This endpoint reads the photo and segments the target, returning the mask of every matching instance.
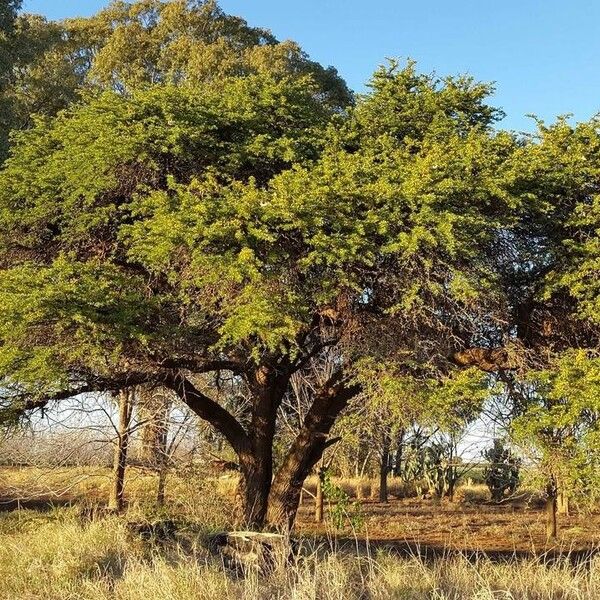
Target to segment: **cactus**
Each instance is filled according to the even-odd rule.
[[[513,494],[519,484],[520,459],[514,456],[510,449],[506,447],[501,439],[495,439],[492,446],[483,452],[483,456],[487,460],[489,464],[484,471],[485,482],[490,492],[493,501],[499,502],[508,494]]]

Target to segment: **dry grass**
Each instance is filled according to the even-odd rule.
[[[376,499],[379,495],[379,482],[373,479],[365,478],[333,477],[332,481],[343,490],[351,499]],[[388,483],[388,496],[393,499],[413,497],[416,492],[414,485],[408,484],[397,478],[389,478]],[[310,494],[314,494],[316,489],[317,481],[316,476],[311,476],[306,481],[304,487]]]
[[[491,504],[486,486],[475,484],[458,487],[454,502],[415,498],[409,489],[396,479],[390,477],[390,500],[388,504],[379,503],[377,482],[366,479],[333,479],[358,505],[362,525],[357,532],[348,526],[344,531],[332,531],[330,523],[314,524],[314,505],[315,477],[307,481],[298,521],[298,532],[315,538],[335,534],[348,538],[357,535],[365,539],[399,545],[418,544],[439,550],[445,548],[510,552],[514,551],[543,553],[549,548],[545,530],[545,516],[539,502],[539,495],[530,490],[520,490],[516,500],[499,505]],[[166,511],[157,511],[154,503],[157,481],[156,475],[137,468],[129,468],[127,477],[126,492],[130,514],[136,518],[173,517],[198,523],[204,531],[230,528],[235,520],[234,501],[237,480],[235,475],[209,477],[201,470],[169,475],[167,482]],[[0,468],[0,510],[19,507],[48,509],[48,504],[95,503],[107,501],[110,487],[110,472],[107,468],[58,468],[51,471],[35,468]],[[600,513],[574,513],[567,517],[560,517],[561,535],[557,545],[564,550],[583,550],[600,547]]]
[[[231,526],[235,477],[208,478],[193,472],[168,477],[167,508],[157,512],[153,505],[156,476],[130,468],[126,489],[129,503],[127,515],[89,522],[81,521],[77,504],[106,499],[111,481],[108,470],[87,468],[46,471],[34,469],[1,469],[0,476],[0,507],[0,600],[66,600],[109,599],[122,600],[235,599],[332,599],[526,600],[578,600],[600,598],[600,559],[585,560],[575,567],[565,558],[548,564],[541,558],[500,562],[485,558],[469,559],[456,549],[533,549],[544,533],[543,516],[534,506],[489,506],[485,488],[477,485],[460,488],[455,504],[401,497],[407,491],[393,481],[389,493],[398,496],[386,505],[369,499],[378,489],[370,480],[337,480],[351,497],[365,496],[361,503],[365,526],[359,531],[332,531],[329,525],[315,525],[312,518],[312,499],[306,494],[297,529],[305,541],[301,557],[291,564],[280,556],[270,574],[240,576],[227,571],[219,560],[206,549],[207,532]],[[127,529],[127,522],[165,517],[176,519],[180,525],[176,539],[162,545],[142,540]],[[597,516],[581,515],[564,519],[563,549],[575,548],[579,539],[589,548],[600,535]],[[407,541],[438,549],[431,555],[404,554]],[[58,499],[76,506],[50,507],[48,501]],[[37,510],[15,509],[15,498],[19,498],[18,506],[33,506]],[[328,541],[326,533],[339,536]],[[308,481],[309,491],[316,482]]]
[[[459,555],[428,562],[415,557],[402,558],[389,554],[359,556],[349,553],[311,549],[292,564],[280,559],[272,572],[266,575],[251,573],[244,577],[228,572],[216,558],[203,551],[201,543],[189,544],[197,534],[188,532],[186,540],[161,548],[129,535],[123,521],[115,518],[84,524],[78,522],[72,509],[62,509],[42,516],[31,511],[3,515],[0,519],[0,531],[3,541],[0,547],[0,600],[71,600],[104,599],[133,600],[244,599],[363,599],[514,600],[580,600],[600,597],[600,561],[574,567],[565,561],[550,565],[532,560],[501,565],[482,559],[472,562]]]

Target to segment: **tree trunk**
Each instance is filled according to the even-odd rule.
[[[146,466],[159,471],[165,461],[167,448],[168,426],[168,419],[172,403],[166,390],[158,388],[143,391],[143,395],[138,403],[139,407],[140,418],[144,422],[141,434],[141,445],[139,458]]]
[[[401,429],[398,436],[395,456],[393,472],[396,477],[401,477],[402,473],[402,465],[404,445],[405,429]]]
[[[306,478],[333,440],[328,440],[329,433],[336,419],[351,398],[360,392],[360,386],[356,384],[345,386],[342,371],[335,372],[322,386],[306,415],[301,429],[273,480],[273,444],[277,412],[284,394],[288,388],[290,371],[285,364],[279,362],[274,366],[262,365],[251,374],[244,372],[244,377],[252,394],[251,421],[247,429],[222,406],[201,392],[180,372],[164,377],[164,384],[174,391],[199,417],[211,423],[228,441],[238,456],[241,474],[239,490],[243,511],[244,525],[253,528],[260,528],[266,523],[275,528],[291,528],[297,512],[302,486]]]
[[[383,436],[380,457],[379,502],[384,503],[388,503],[388,479],[390,455],[390,437],[387,431],[384,431]]]
[[[448,482],[447,496],[450,502],[454,502],[457,479],[456,475],[453,473],[451,473],[450,478]]]
[[[329,433],[337,417],[358,390],[357,386],[346,387],[334,377],[323,388],[316,398],[307,414],[301,430],[286,456],[274,479],[269,498],[267,521],[273,528],[292,529],[298,507],[300,491],[305,480],[328,447],[339,439],[328,439]]]
[[[123,511],[124,503],[124,482],[127,459],[127,454],[129,439],[129,432],[132,409],[132,391],[129,389],[119,391],[119,421],[118,426],[117,441],[114,454],[113,469],[113,483],[108,505],[109,509],[119,512]]]
[[[248,529],[260,529],[264,525],[267,513],[269,496],[271,490],[272,468],[271,462],[264,457],[260,458],[250,454],[244,454],[239,457],[241,474],[240,485],[240,493],[242,505],[242,525]]]
[[[547,486],[547,498],[545,507],[546,513],[546,529],[547,537],[555,540],[558,536],[557,502],[557,486],[555,478],[553,476]]]

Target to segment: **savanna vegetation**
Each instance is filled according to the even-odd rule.
[[[597,539],[600,484],[600,120],[537,122],[534,134],[503,130],[502,112],[491,104],[493,86],[464,75],[423,74],[412,61],[389,61],[375,70],[365,94],[354,94],[335,70],[312,61],[299,46],[223,12],[214,1],[115,0],[94,16],[55,22],[21,12],[18,0],[0,3],[0,468],[1,592],[6,598],[275,597],[362,598],[589,598],[598,595],[598,567],[592,555]],[[215,560],[214,533],[237,528],[261,550],[233,551],[244,578],[226,568],[222,547]],[[529,553],[506,564],[492,560],[499,554]],[[552,564],[538,555],[551,551]]]

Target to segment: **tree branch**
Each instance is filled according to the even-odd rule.
[[[161,368],[172,369],[185,369],[197,374],[213,372],[214,371],[231,371],[235,373],[239,373],[243,372],[243,365],[236,361],[225,359],[208,360],[204,361],[192,358],[178,357],[180,358],[172,358],[157,360],[157,366]]]
[[[43,394],[38,397],[26,392],[9,393],[1,399],[9,401],[12,406],[17,414],[28,412],[36,409],[43,408],[50,403],[68,399],[83,394],[89,393],[112,392],[129,387],[147,383],[152,380],[151,376],[146,373],[130,373],[112,378],[92,378],[89,382],[79,384],[69,388]]]
[[[286,456],[276,476],[276,480],[286,479],[293,479],[308,473],[320,458],[325,448],[337,441],[338,439],[328,440],[328,435],[336,419],[351,399],[361,392],[361,386],[355,383],[348,385],[344,382],[342,372],[337,370],[324,385],[316,397],[306,416],[302,427]]]
[[[180,372],[176,372],[165,377],[163,383],[175,392],[178,396],[195,414],[215,427],[227,440],[237,454],[247,448],[249,441],[248,436],[245,430],[235,417],[219,404],[201,392]]]

